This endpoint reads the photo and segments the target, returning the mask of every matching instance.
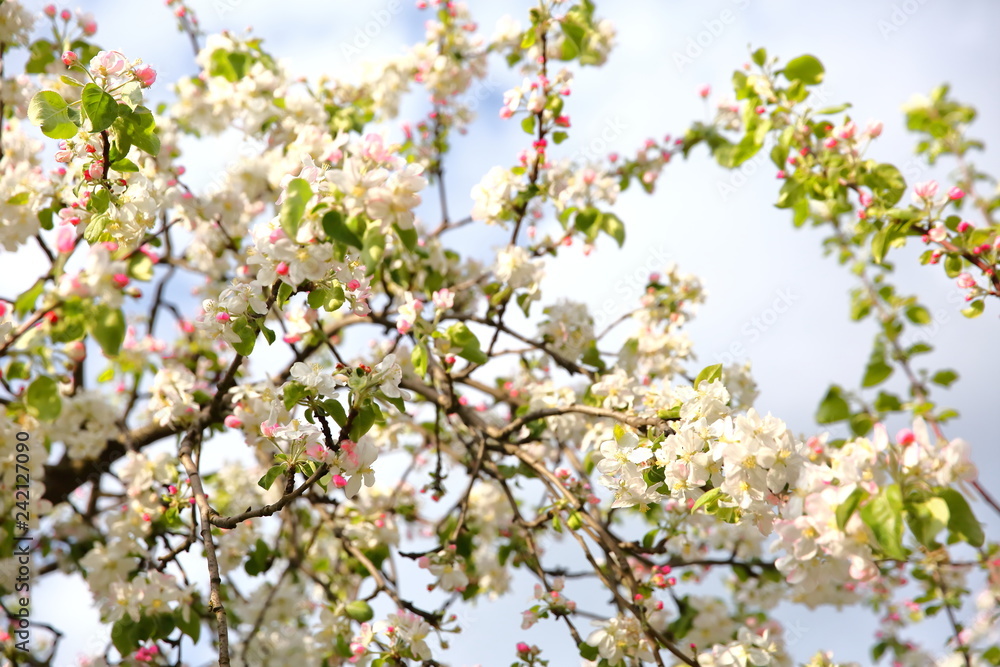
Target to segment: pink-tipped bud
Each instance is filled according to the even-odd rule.
[[[127,275],[120,273],[116,273],[112,278],[114,283],[119,287],[123,288],[128,285],[129,279]]]
[[[961,199],[965,196],[965,192],[960,188],[956,186],[951,187],[947,194],[949,200],[957,200]]]
[[[346,286],[349,291],[355,291],[359,289],[361,285],[360,281],[356,279],[352,279],[352,280],[348,282]]]
[[[69,21],[72,16],[71,12],[67,9],[65,9],[60,12],[60,18],[65,21]]]
[[[62,53],[61,59],[63,63],[68,67],[72,65],[78,61],[78,56],[74,51],[68,50]]]
[[[779,179],[785,179],[786,177],[786,172],[783,170],[779,170],[776,174],[776,178]]]
[[[147,65],[144,65],[133,70],[133,73],[138,81],[140,82],[141,86],[147,88],[151,86],[156,80],[157,75],[155,70],[151,67]]]
[[[973,225],[967,221],[963,221],[958,224],[957,229],[958,233],[963,233],[967,231],[973,227]]]
[[[54,18],[57,14],[57,7],[53,4],[49,4],[44,7],[43,11],[46,16],[50,18]]]
[[[276,266],[275,272],[279,275],[284,276],[288,275],[289,271],[289,267],[287,263],[282,261]]]
[[[175,495],[178,491],[177,487],[173,485],[169,485],[168,487],[168,491],[171,495]]]
[[[706,98],[710,95],[711,91],[711,87],[708,85],[704,85],[698,89],[698,93],[701,98]]]
[[[64,350],[67,356],[73,361],[78,363],[84,360],[86,356],[86,347],[82,341],[73,341],[66,344]]]
[[[896,439],[898,443],[902,446],[907,446],[911,444],[915,441],[915,436],[913,432],[909,429],[904,428],[897,432]]]
[[[526,654],[530,652],[531,648],[529,645],[523,642],[519,642],[516,646],[517,652],[521,654]]]
[[[423,569],[427,569],[430,565],[430,561],[429,557],[425,555],[420,557],[417,562],[418,566]]]
[[[217,322],[228,322],[231,320],[231,316],[226,312],[220,312],[216,314],[215,318]]]
[[[968,273],[964,272],[959,274],[956,281],[959,287],[966,289],[973,288],[976,284],[975,279]]]
[[[332,475],[332,480],[334,484],[337,488],[341,488],[346,487],[347,481],[344,477],[338,474]]]
[[[225,425],[230,428],[238,428],[242,427],[243,423],[239,418],[234,415],[228,415],[224,420]]]

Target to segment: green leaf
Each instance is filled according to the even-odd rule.
[[[871,173],[871,185],[874,193],[879,199],[883,206],[890,207],[899,202],[906,190],[906,182],[898,168],[888,163],[883,163],[876,166]]]
[[[717,380],[721,380],[722,374],[722,369],[723,365],[720,363],[706,367],[700,371],[695,380],[693,385],[696,390],[699,387],[703,381],[711,383]]]
[[[827,424],[848,419],[850,416],[850,408],[847,402],[842,396],[840,387],[836,385],[832,385],[829,389],[826,395],[822,400],[816,415],[816,421],[820,424]]]
[[[587,642],[579,642],[578,647],[580,656],[586,660],[591,661],[596,661],[600,655],[597,647],[586,643]]]
[[[25,395],[25,403],[27,412],[42,421],[52,421],[58,417],[61,412],[62,404],[57,382],[52,378],[45,376],[39,376],[29,386]]]
[[[786,78],[792,81],[800,81],[805,85],[814,85],[820,83],[824,79],[825,70],[822,64],[816,57],[807,54],[794,59],[787,64],[782,72]]]
[[[376,267],[380,262],[383,256],[385,247],[385,237],[381,230],[381,225],[378,223],[371,223],[365,229],[362,246],[362,259],[365,264],[368,273],[373,273]]]
[[[906,317],[913,323],[919,325],[927,325],[932,322],[932,318],[928,310],[924,306],[916,305],[911,305],[906,308],[905,313]]]
[[[977,317],[984,311],[984,299],[978,299],[971,302],[969,306],[961,311],[964,316],[970,319]]]
[[[691,508],[691,512],[693,512],[700,508],[720,499],[722,495],[721,488],[717,487],[706,492],[699,497]]]
[[[763,67],[767,60],[767,52],[765,48],[762,47],[757,49],[751,54],[752,60],[758,67]]]
[[[946,527],[949,517],[949,510],[946,501],[939,497],[933,497],[923,502],[906,504],[906,521],[912,532],[920,544],[930,549],[935,549],[939,547],[935,539],[938,533]]]
[[[976,518],[964,496],[954,489],[946,488],[939,491],[937,495],[947,503],[949,514],[947,526],[952,537],[960,539],[977,548],[983,545],[985,537],[980,523]]]
[[[15,301],[14,308],[16,314],[22,316],[34,310],[38,298],[44,290],[45,283],[45,279],[39,279],[33,286],[20,295]]]
[[[100,304],[94,310],[92,319],[88,321],[88,329],[105,354],[110,357],[116,356],[119,352],[126,333],[126,322],[121,309],[109,307],[105,304]]]
[[[363,244],[362,240],[346,225],[344,215],[339,211],[328,211],[323,217],[322,224],[324,231],[329,239],[337,241],[356,248],[362,248]]]
[[[123,158],[127,152],[127,145],[134,145],[145,152],[155,157],[160,151],[160,140],[156,132],[155,120],[150,110],[142,106],[137,106],[134,110],[123,104],[118,104],[118,119],[112,124],[117,136],[116,140]]]
[[[892,484],[883,488],[878,495],[861,509],[861,516],[866,525],[871,529],[882,552],[890,558],[904,560],[908,555],[902,545],[903,523],[903,506],[900,488],[898,484]]]
[[[374,617],[374,613],[370,605],[365,600],[355,600],[346,604],[345,611],[346,615],[353,620],[363,623],[369,621]]]
[[[945,256],[944,267],[946,274],[949,278],[954,278],[961,272],[962,266],[962,259],[957,255],[953,254],[949,254]]]
[[[893,368],[889,365],[881,358],[875,358],[869,361],[866,367],[862,382],[862,386],[866,388],[876,386],[880,384],[893,374]]]
[[[79,129],[79,113],[68,105],[61,95],[53,91],[40,91],[30,101],[28,111],[28,117],[33,124],[40,127],[45,136],[55,139],[69,139],[75,136]]]
[[[333,312],[339,309],[343,305],[345,298],[343,288],[339,284],[331,288],[318,288],[311,291],[307,299],[307,302],[310,308],[317,309],[321,308],[328,312]]]
[[[245,357],[250,355],[254,349],[258,331],[248,321],[244,315],[232,320],[231,323],[233,330],[241,339],[239,343],[233,343],[233,349],[239,354]]]
[[[187,607],[188,620],[185,619],[185,606],[181,605],[175,610],[175,622],[177,626],[182,632],[190,637],[194,643],[197,643],[200,637],[201,621],[200,617],[189,607]]]
[[[606,233],[614,239],[619,247],[623,246],[625,238],[625,227],[621,220],[614,214],[607,213],[603,215],[602,228]]]
[[[418,246],[418,234],[416,228],[401,228],[399,225],[393,224],[393,228],[405,248],[411,252],[415,252]]]
[[[945,387],[949,386],[957,380],[959,376],[955,371],[948,369],[944,369],[934,374],[931,379],[931,382]]]
[[[121,173],[138,172],[139,170],[138,166],[133,162],[126,158],[120,158],[110,163],[110,168]]]
[[[457,349],[457,354],[462,357],[473,363],[480,364],[485,364],[488,360],[486,354],[482,352],[479,340],[469,329],[466,324],[459,322],[450,326],[447,331],[447,337]]]
[[[266,490],[269,490],[278,476],[284,472],[286,468],[284,463],[272,466],[258,482],[258,486]]]
[[[93,133],[100,132],[110,127],[118,117],[118,103],[115,98],[100,87],[93,83],[88,83],[83,89],[81,95],[82,106],[91,123]]]
[[[131,655],[138,647],[139,643],[138,631],[139,629],[138,625],[133,622],[130,616],[126,614],[113,625],[111,632],[112,642],[115,648],[123,657]]]
[[[285,197],[283,201],[279,215],[280,224],[290,239],[295,240],[308,201],[313,195],[312,188],[308,182],[300,178],[295,178],[290,181],[286,189]]]
[[[860,487],[856,487],[846,500],[837,507],[836,512],[836,516],[837,526],[840,531],[844,531],[847,524],[850,518],[854,513],[861,502],[868,497],[868,493]]]
[[[428,353],[426,349],[423,345],[416,345],[411,353],[411,362],[415,372],[419,377],[423,377],[426,375],[428,364]]]
[[[54,52],[55,46],[52,42],[40,39],[31,44],[29,48],[30,57],[25,65],[25,72],[29,74],[42,74],[46,72],[47,65],[55,61],[55,56]]]

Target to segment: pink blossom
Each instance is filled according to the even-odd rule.
[[[866,135],[873,139],[879,137],[883,130],[883,122],[875,120],[871,120],[866,124],[865,133]]]
[[[910,429],[904,428],[897,432],[896,437],[897,442],[902,446],[907,446],[911,444],[915,441],[915,435]]]
[[[157,75],[155,70],[151,67],[147,65],[144,65],[133,70],[135,76],[143,86],[147,88],[151,86],[156,80]]]
[[[72,227],[64,226],[59,228],[57,235],[56,248],[59,253],[71,253],[75,247],[76,241],[76,232]]]
[[[968,289],[976,286],[975,279],[968,273],[964,272],[960,273],[956,281],[958,286],[965,289]]]
[[[95,76],[107,77],[120,75],[128,68],[128,62],[124,55],[118,51],[101,51],[90,61],[90,67],[91,73]]]
[[[956,186],[951,187],[947,194],[949,200],[957,200],[961,199],[965,196],[965,192],[960,188]]]
[[[958,224],[957,229],[958,233],[963,233],[967,231],[973,227],[973,225],[967,221],[963,221]]]
[[[78,61],[78,55],[74,51],[68,50],[63,52],[61,58],[63,63],[68,67],[72,65]]]
[[[916,198],[926,201],[930,201],[937,194],[938,188],[938,183],[933,180],[921,183],[914,184],[914,194]]]
[[[225,425],[230,428],[240,428],[243,424],[242,420],[234,415],[227,415],[224,421]]]

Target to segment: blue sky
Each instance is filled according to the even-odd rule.
[[[618,26],[618,45],[605,68],[579,71],[566,107],[573,119],[572,139],[557,149],[569,156],[615,127],[609,150],[630,153],[647,138],[680,133],[693,120],[704,120],[707,110],[695,90],[710,83],[714,99],[725,92],[732,70],[748,60],[748,45],[762,46],[785,59],[809,52],[824,61],[829,102],[852,101],[855,120],[882,119],[886,129],[870,155],[904,166],[912,158],[914,141],[905,131],[900,106],[912,96],[949,81],[956,98],[976,106],[982,114],[971,133],[986,141],[987,151],[974,159],[987,172],[1000,173],[999,87],[1000,43],[993,34],[1000,21],[1000,3],[966,0],[804,2],[789,0],[711,0],[697,3],[666,0],[607,0],[597,3],[599,15],[610,17]],[[715,363],[736,344],[752,362],[761,393],[756,407],[784,418],[796,431],[815,434],[814,411],[829,382],[858,387],[874,331],[872,323],[853,324],[847,318],[851,275],[822,254],[817,230],[794,230],[788,214],[772,207],[778,188],[769,160],[747,163],[740,177],[720,169],[701,151],[668,167],[653,197],[629,190],[616,210],[627,226],[628,240],[620,251],[607,238],[589,258],[576,246],[547,268],[546,302],[569,293],[596,306],[627,291],[634,268],[667,257],[701,277],[709,298],[689,330],[702,365]],[[313,76],[325,71],[341,77],[357,71],[361,60],[397,53],[422,35],[422,18],[408,1],[397,15],[387,2],[224,0],[192,1],[206,30],[254,28],[272,54],[287,61],[290,71]],[[995,301],[980,319],[969,322],[958,313],[955,285],[937,268],[916,265],[917,248],[898,253],[896,282],[903,293],[920,293],[936,319],[927,336],[938,351],[925,359],[929,368],[953,367],[962,377],[952,390],[939,392],[939,402],[958,408],[962,415],[945,432],[971,442],[984,484],[1000,493],[1000,457],[995,427],[998,323]],[[195,71],[190,47],[160,3],[92,0],[78,6],[95,14],[100,26],[99,43],[156,66],[164,83]],[[487,80],[496,88],[482,106],[482,121],[457,142],[447,164],[452,215],[468,210],[470,189],[492,164],[512,164],[525,141],[517,124],[497,118],[502,91],[521,81],[518,74],[497,68]],[[525,634],[518,627],[518,613],[529,606],[530,585],[490,609],[480,605],[467,632],[453,639],[452,665],[509,664],[516,640],[539,643],[555,664],[575,664],[568,640],[548,622]],[[801,637],[793,650],[801,658],[819,648],[838,648],[838,657],[868,663],[862,644],[844,646],[844,636],[870,635],[870,620],[863,614],[808,613],[786,608],[784,617],[798,619]],[[216,148],[188,149],[187,167],[206,183],[227,163],[225,140]],[[487,36],[499,15],[509,13],[523,22],[529,2],[469,2]],[[78,604],[68,603],[63,588],[49,587],[39,601],[40,617],[60,615],[54,601],[65,611],[88,604],[83,587]],[[357,58],[348,57],[343,44],[356,45],[357,30],[388,12],[389,19]],[[502,240],[470,233],[456,237],[467,253]],[[87,641],[86,634],[72,633],[64,655],[72,657]],[[949,164],[918,177],[947,180]],[[776,299],[789,306],[772,318]],[[993,536],[999,523],[989,516]],[[984,504],[973,505],[986,518]]]

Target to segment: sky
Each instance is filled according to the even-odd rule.
[[[954,97],[978,108],[982,114],[970,133],[986,141],[987,151],[973,158],[983,170],[999,174],[1000,44],[993,33],[1000,22],[1000,3],[969,0],[846,0],[838,3],[784,0],[606,0],[597,2],[597,14],[614,20],[619,43],[604,68],[579,71],[566,107],[574,122],[570,140],[557,148],[566,157],[607,138],[607,149],[630,154],[647,138],[679,134],[694,120],[706,120],[710,112],[696,90],[707,83],[715,100],[725,93],[732,70],[748,60],[749,47],[763,46],[784,60],[809,52],[826,65],[824,90],[831,104],[850,100],[854,120],[881,119],[886,128],[870,155],[914,170],[913,138],[905,132],[901,107],[915,92],[925,94],[943,82],[951,83]],[[588,257],[576,245],[550,265],[543,289],[547,302],[564,295],[586,300],[608,322],[641,293],[637,278],[671,261],[701,278],[709,298],[688,329],[701,365],[749,358],[761,391],[756,408],[780,416],[799,434],[819,433],[812,416],[829,383],[858,387],[875,331],[872,322],[853,323],[848,320],[848,291],[856,285],[850,273],[822,254],[819,230],[793,228],[788,213],[772,207],[780,185],[766,156],[747,162],[739,173],[722,171],[702,149],[667,167],[653,196],[629,190],[615,209],[627,226],[627,241],[621,251],[608,238]],[[398,53],[422,36],[422,18],[409,2],[193,0],[206,31],[253,29],[271,53],[286,62],[291,71],[313,77],[323,72],[349,77],[364,61]],[[960,316],[956,288],[939,267],[921,267],[915,261],[919,248],[898,252],[896,282],[902,292],[921,294],[935,319],[925,334],[937,351],[925,359],[929,368],[953,367],[962,378],[951,390],[936,392],[941,404],[957,408],[962,416],[947,426],[947,434],[970,441],[983,483],[1000,495],[1000,459],[995,424],[998,326],[996,302],[976,321]],[[100,25],[99,43],[154,65],[163,83],[194,72],[192,52],[161,3],[88,0],[75,6],[94,13]],[[450,209],[456,217],[471,206],[470,189],[493,164],[513,164],[525,141],[518,124],[497,117],[503,91],[520,82],[520,76],[497,66],[489,76],[480,122],[461,138],[446,163]],[[519,612],[530,605],[530,585],[525,578],[517,591],[493,607],[478,606],[464,634],[452,638],[451,665],[509,664],[517,640],[541,645],[555,665],[576,664],[570,641],[549,622],[524,633],[518,628]],[[787,606],[779,616],[796,624],[794,654],[802,659],[820,648],[837,648],[837,657],[868,663],[864,642],[845,644],[844,637],[871,632],[871,618],[862,613],[809,612]],[[64,580],[43,586],[39,616],[81,622],[65,643],[66,665],[95,635],[83,630],[88,595],[81,583]],[[207,183],[232,159],[223,140],[216,147],[188,148],[189,173]],[[486,36],[503,13],[526,22],[527,1],[469,3]],[[502,238],[456,233],[458,246],[487,260]],[[995,539],[1000,525],[980,501],[973,506]],[[915,180],[947,179],[951,165],[921,171]],[[926,630],[929,637],[942,633],[943,620]],[[34,262],[29,250],[16,261]]]

